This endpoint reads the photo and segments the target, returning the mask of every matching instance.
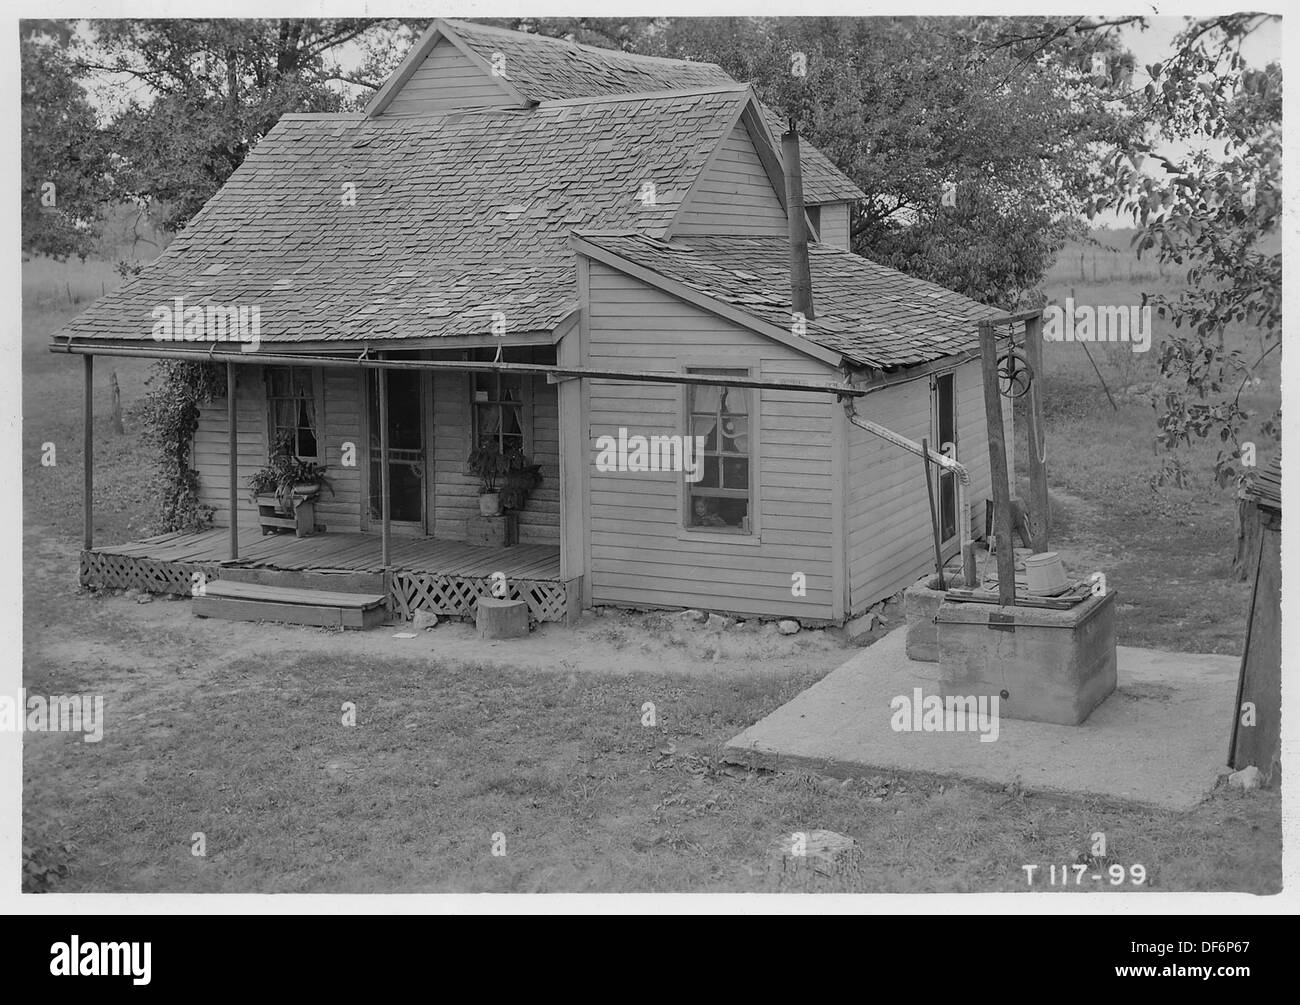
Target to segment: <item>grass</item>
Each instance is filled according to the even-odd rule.
[[[130,709],[96,746],[51,733],[28,738],[27,817],[54,821],[75,847],[61,890],[248,892],[842,891],[903,892],[1018,891],[1028,889],[1022,865],[1073,863],[1086,853],[1094,832],[1107,834],[1107,864],[1146,866],[1148,889],[1274,891],[1280,882],[1280,826],[1274,797],[1222,792],[1191,814],[1158,813],[890,776],[845,783],[801,774],[759,775],[727,771],[716,758],[724,741],[813,682],[808,674],[742,682],[524,673],[483,665],[295,658],[287,653],[276,660],[219,660],[142,673],[125,660],[95,672],[109,708]],[[822,828],[853,835],[865,849],[859,866],[834,879],[783,870],[773,848],[794,833]],[[84,668],[58,668],[30,666],[43,690],[85,687]],[[640,707],[649,698],[661,710],[657,728],[642,727]],[[343,703],[357,704],[356,726],[341,725]],[[204,834],[206,856],[191,854],[195,833]],[[504,857],[492,854],[494,835],[504,836]],[[165,686],[155,680],[162,673],[185,678]]]
[[[759,664],[737,677],[523,670],[468,660],[378,660],[327,652],[330,636],[304,628],[299,647],[265,635],[264,652],[235,652],[212,633],[195,632],[181,601],[175,617],[143,618],[127,598],[79,594],[74,579],[80,528],[80,366],[42,351],[47,333],[95,293],[101,280],[31,262],[24,274],[24,684],[34,693],[103,693],[107,717],[104,741],[91,745],[65,734],[27,734],[24,745],[24,840],[37,867],[25,888],[67,891],[321,892],[552,891],[762,891],[963,892],[1028,890],[1022,866],[1074,863],[1099,830],[1108,836],[1107,864],[1146,866],[1149,889],[1275,892],[1280,888],[1280,801],[1277,793],[1218,792],[1192,813],[1176,814],[891,775],[845,783],[798,773],[763,775],[728,769],[717,757],[724,742],[816,681],[823,671],[798,666],[778,672]],[[1058,494],[1057,539],[1072,570],[1103,569],[1121,595],[1120,642],[1179,650],[1239,652],[1247,600],[1246,586],[1226,579],[1231,550],[1232,500],[1201,478],[1187,489],[1150,492],[1152,411],[1131,396],[1113,413],[1077,346],[1049,346],[1049,474]],[[132,537],[147,511],[141,475],[147,464],[132,413],[148,366],[118,364],[128,435],[114,438],[101,420],[96,440],[97,533],[103,541]],[[785,870],[774,850],[794,832],[828,828],[855,837],[865,852],[857,866],[832,878]],[[1150,364],[1103,357],[1103,372],[1118,383],[1122,366]],[[655,728],[641,726],[641,705],[651,699],[659,711]],[[57,444],[57,467],[39,465],[41,443]],[[96,414],[107,416],[107,386],[96,383]],[[357,704],[356,726],[340,722],[345,701]],[[505,856],[491,854],[494,834],[505,836]],[[190,854],[201,831],[207,854]],[[1110,303],[1132,291],[1108,288]]]

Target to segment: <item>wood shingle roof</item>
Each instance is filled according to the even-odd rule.
[[[459,20],[446,19],[435,23],[445,26],[489,64],[499,53],[505,78],[526,97],[534,102],[614,94],[627,94],[733,85],[735,81],[720,67],[711,63],[641,56],[616,50],[584,45],[538,34],[511,31]]]
[[[509,333],[549,332],[577,307],[574,265],[567,234],[579,227],[628,227],[662,236],[710,154],[734,123],[751,94],[740,89],[689,94],[615,97],[528,109],[489,109],[429,117],[285,116],[164,253],[141,274],[70,322],[56,337],[150,339],[153,309],[182,296],[187,307],[207,304],[259,306],[262,342],[416,338],[489,334],[495,312],[504,312]],[[647,206],[641,197],[643,182],[655,184],[655,201]]]
[[[913,365],[960,353],[978,351],[979,344],[975,320],[1003,318],[1003,313],[942,287],[904,275],[853,253],[818,244],[809,244],[815,319],[806,323],[806,340],[860,365],[883,368]],[[688,236],[665,242],[641,234],[582,231],[578,238],[619,258],[789,332],[791,328],[791,289],[788,242],[782,237]]]

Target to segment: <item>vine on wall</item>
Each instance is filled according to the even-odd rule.
[[[148,380],[144,406],[145,439],[155,453],[156,466],[151,479],[152,493],[156,502],[155,522],[159,532],[203,530],[211,526],[214,509],[199,501],[199,476],[192,466],[193,436],[198,427],[201,406],[226,395],[225,368],[214,364],[162,359],[154,365],[154,370]]]

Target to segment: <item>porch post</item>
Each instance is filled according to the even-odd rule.
[[[93,505],[93,356],[87,353],[83,358],[83,447],[84,469],[83,481],[84,549],[88,551],[93,547],[94,512]]]
[[[382,522],[381,539],[382,566],[386,574],[390,563],[390,500],[389,441],[387,368],[381,366],[377,371],[379,407],[381,470],[380,474],[381,494],[381,518]]]
[[[1044,374],[1042,321],[1040,317],[1025,321],[1025,346],[1027,359],[1032,372],[1028,413],[1030,492],[1028,520],[1032,548],[1035,554],[1047,551],[1049,544],[1049,503],[1047,474],[1045,460],[1045,425],[1042,410],[1044,387]]]
[[[983,392],[985,404],[990,471],[994,511],[994,523],[999,583],[999,605],[1004,606],[1015,606],[1015,584],[1010,491],[1002,408],[997,370],[998,355],[994,327],[990,322],[979,322]]]
[[[227,390],[228,454],[229,475],[228,484],[230,515],[229,542],[229,559],[234,560],[238,558],[239,545],[238,540],[238,462],[236,384],[235,363],[227,361],[226,368]]]

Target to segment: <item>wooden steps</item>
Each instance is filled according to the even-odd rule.
[[[350,593],[219,580],[206,583],[203,594],[193,598],[193,615],[200,617],[246,621],[269,621],[312,626],[366,629],[378,626],[386,618],[385,597],[380,594]]]

